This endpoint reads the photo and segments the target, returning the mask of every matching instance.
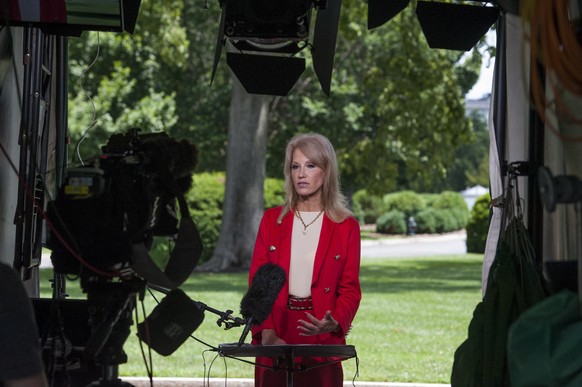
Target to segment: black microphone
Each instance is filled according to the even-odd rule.
[[[238,343],[239,347],[243,344],[250,330],[253,325],[260,324],[266,320],[272,309],[275,301],[286,281],[286,273],[280,266],[272,263],[266,263],[259,268],[254,275],[248,290],[240,302],[241,314],[245,320],[246,324]]]

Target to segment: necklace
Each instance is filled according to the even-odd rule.
[[[298,218],[301,222],[304,228],[302,232],[302,233],[304,236],[307,232],[307,228],[315,222],[321,216],[324,211],[322,209],[317,216],[310,222],[307,225],[304,221],[301,216],[300,211],[295,211],[295,213]]]

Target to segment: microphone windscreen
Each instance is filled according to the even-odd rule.
[[[180,289],[175,289],[168,293],[145,320],[138,324],[137,335],[140,339],[162,356],[167,356],[173,353],[198,327],[203,321],[205,312]]]
[[[241,311],[241,315],[246,319],[252,318],[253,323],[259,324],[265,321],[272,309],[274,303],[277,297],[284,285],[286,280],[286,274],[281,266],[271,263],[265,263],[256,272],[253,277],[251,283],[247,292],[242,299],[240,305]]]

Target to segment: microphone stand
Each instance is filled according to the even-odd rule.
[[[240,347],[244,342],[253,324],[253,320],[252,316],[243,321],[245,322],[245,326],[243,331],[241,337],[240,337],[237,345]]]
[[[232,316],[233,310],[220,311],[209,306],[199,301],[193,301],[196,305],[199,308],[217,315],[220,317],[216,322],[218,326],[222,327],[223,323],[225,326],[225,330],[232,329],[230,328],[241,326],[246,324],[245,320],[241,318]]]

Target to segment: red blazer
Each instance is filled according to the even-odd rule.
[[[339,322],[341,330],[337,333],[320,335],[323,344],[345,344],[345,339],[358,309],[361,298],[361,292],[359,278],[361,245],[359,224],[353,216],[337,224],[324,215],[319,243],[316,251],[311,289],[314,316],[319,319],[323,318],[327,310],[331,311],[332,316]],[[266,262],[278,264],[285,270],[288,281],[289,275],[293,212],[286,214],[281,223],[276,224],[282,206],[266,210],[261,221],[254,249],[249,276],[249,285],[257,269]],[[262,324],[252,327],[254,343],[260,343],[260,332],[264,329],[275,329],[282,324],[277,323],[282,316],[282,311],[286,308],[289,288],[287,281],[276,300],[270,315]]]

